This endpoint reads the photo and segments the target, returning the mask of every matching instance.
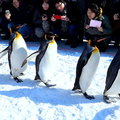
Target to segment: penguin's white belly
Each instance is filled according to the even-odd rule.
[[[54,72],[56,67],[57,57],[57,44],[51,44],[53,45],[49,45],[42,59],[41,60],[40,64],[39,65],[39,75],[42,81],[47,82],[50,78]]]
[[[100,54],[98,53],[92,53],[86,65],[83,67],[79,82],[80,86],[81,89],[83,93],[85,93],[90,85],[92,80],[97,68],[99,62],[100,56]]]
[[[109,94],[113,95],[111,94],[116,94],[120,93],[120,68],[119,70],[115,80],[112,85],[110,89],[104,94],[108,95],[106,94],[110,95]]]
[[[26,67],[27,69],[27,64],[25,65],[21,68],[22,63],[25,59],[27,56],[27,47],[24,41],[23,41],[21,45],[21,42],[15,43],[13,43],[13,48],[10,59],[11,59],[11,70],[13,77],[16,77],[20,75],[20,72],[21,74],[24,70],[25,72]]]

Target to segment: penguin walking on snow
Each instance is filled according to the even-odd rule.
[[[94,99],[94,96],[88,95],[86,92],[92,81],[94,75],[98,66],[100,57],[99,49],[95,46],[94,45],[93,43],[90,43],[92,41],[89,41],[89,44],[87,44],[85,48],[78,61],[76,69],[76,76],[74,86],[72,90],[75,91],[75,90],[79,90],[79,92],[83,93],[84,96],[89,99]]]
[[[103,97],[104,101],[108,103],[115,102],[114,99],[113,101],[111,97],[111,99],[107,96],[112,95],[118,95],[120,98],[120,47],[119,50],[117,52],[110,65],[107,72],[106,82],[105,89],[103,95]]]
[[[57,43],[55,41],[56,34],[55,36],[54,34],[50,32],[51,33],[46,33],[45,35],[45,39],[43,40],[41,45],[38,51],[37,51],[33,53],[24,60],[23,65],[28,61],[34,56],[35,57],[36,55],[35,65],[36,69],[36,73],[35,80],[40,81],[38,82],[42,82],[48,87],[55,86],[55,84],[50,84],[49,82],[51,81],[49,80],[51,76],[54,72],[56,67],[57,57]]]
[[[10,71],[10,73],[15,81],[17,82],[21,82],[23,81],[18,78],[18,77],[22,75],[23,75],[23,73],[26,69],[27,68],[27,64],[25,64],[25,65],[21,67],[22,64],[24,59],[27,57],[27,47],[25,41],[20,33],[16,32],[14,34],[14,38],[13,36],[9,43],[9,46],[6,48],[1,52],[0,53],[0,57],[1,57],[8,53],[8,59]]]

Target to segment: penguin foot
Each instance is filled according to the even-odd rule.
[[[82,94],[86,97],[85,98],[92,100],[90,99],[95,99],[95,97],[91,95],[88,95],[86,92]]]
[[[20,73],[20,76],[23,76],[24,74],[25,73]]]
[[[80,90],[80,87],[77,85],[75,85],[72,90],[72,91],[79,90]]]
[[[49,80],[46,82],[45,82],[40,79],[35,79],[36,82],[41,83],[41,82],[44,83],[47,87],[51,87],[56,86],[56,84],[52,84],[48,83],[51,81]]]
[[[48,83],[51,81],[49,80],[45,83],[46,82],[42,82],[48,87],[52,87],[57,85],[56,84],[52,84]]]
[[[13,79],[18,83],[23,82],[20,78],[19,80],[17,77]]]
[[[73,91],[75,92],[73,93],[82,93],[81,89],[77,89]]]
[[[34,79],[36,81],[40,81],[38,82],[42,81],[39,76],[40,75],[36,75]]]
[[[39,79],[34,80],[37,82],[43,82]]]
[[[104,95],[103,98],[104,102],[109,103],[114,103],[117,102],[113,99],[110,99],[108,96]]]
[[[12,72],[10,70],[10,75],[12,75]]]
[[[48,87],[53,87],[57,85],[55,84],[51,84],[43,83]]]
[[[109,98],[109,97],[104,95],[103,98],[104,102],[109,103],[111,103],[110,99]]]

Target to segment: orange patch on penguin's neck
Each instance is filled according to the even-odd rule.
[[[55,42],[55,40],[53,40],[49,43],[52,44],[56,43]]]
[[[95,45],[93,53],[95,53],[99,52],[99,50]]]
[[[21,34],[17,32],[16,33],[16,39],[19,39],[21,36]]]

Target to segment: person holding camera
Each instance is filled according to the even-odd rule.
[[[61,38],[66,39],[68,39],[66,43],[68,46],[68,44],[71,45],[72,48],[74,48],[78,46],[79,44],[77,38],[79,33],[77,31],[77,25],[75,21],[76,21],[75,18],[74,18],[72,13],[73,13],[70,8],[69,5],[69,3],[64,1],[65,0],[57,0],[57,2],[56,0],[54,4],[55,10],[54,8],[52,19],[51,17],[52,25],[52,31],[56,34]]]
[[[33,21],[35,29],[35,34],[38,38],[42,39],[45,33],[50,32],[50,28],[51,14],[50,5],[49,1],[45,1],[43,0],[42,3],[41,2],[36,10],[35,10],[33,18]]]
[[[99,50],[103,52],[106,51],[106,50],[111,39],[112,30],[108,17],[102,14],[102,8],[99,7],[95,4],[90,4],[89,8],[88,6],[87,15],[85,17],[84,29],[85,31],[85,36],[87,40],[91,40],[94,41],[95,45],[99,48]]]

